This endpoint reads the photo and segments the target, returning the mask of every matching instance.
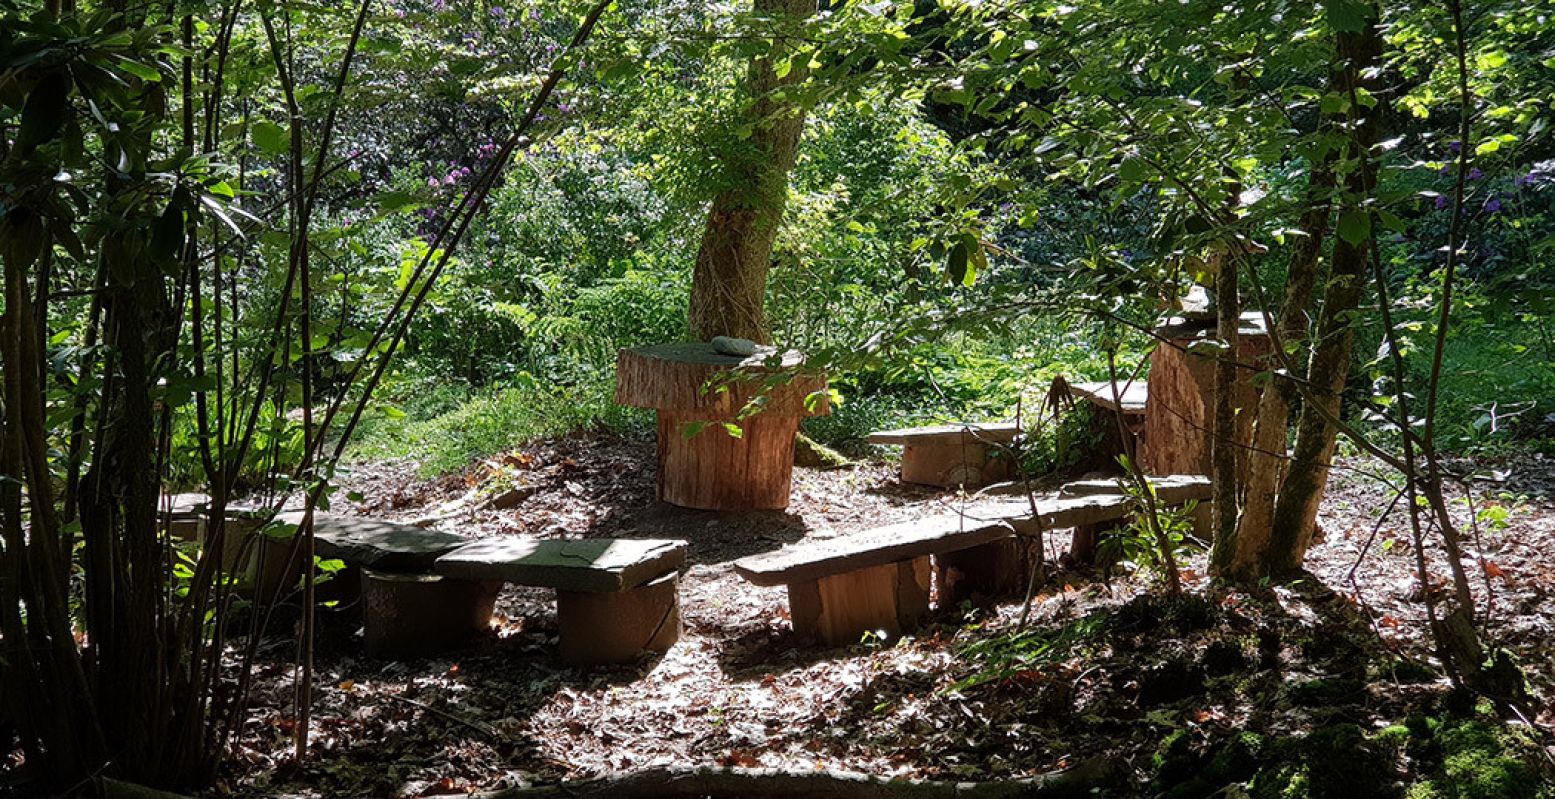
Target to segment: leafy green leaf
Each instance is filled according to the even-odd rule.
[[[255,146],[265,153],[271,155],[284,155],[289,151],[290,137],[286,128],[274,122],[267,120],[259,120],[253,126],[251,132],[251,138]]]
[[[945,273],[953,285],[965,285],[968,275],[969,252],[964,242],[958,242],[950,250]]]
[[[1341,238],[1352,245],[1359,245],[1366,241],[1371,235],[1371,222],[1370,213],[1352,208],[1341,213],[1338,223],[1338,233]]]

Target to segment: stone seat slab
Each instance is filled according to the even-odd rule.
[[[1038,500],[1036,515],[1026,500],[989,501],[971,505],[961,512],[945,513],[876,528],[821,541],[803,542],[770,552],[748,557],[732,564],[736,572],[752,584],[766,586],[788,584],[983,545],[1015,535],[1094,524],[1125,517],[1133,508],[1133,499],[1119,494],[1099,494],[1073,497],[1047,497]]]
[[[1146,478],[1153,487],[1160,502],[1167,505],[1177,505],[1192,500],[1204,501],[1212,498],[1212,485],[1209,477],[1198,475],[1169,475]],[[1075,481],[1064,484],[1059,491],[1060,497],[1092,496],[1125,493],[1116,477]]]
[[[472,580],[489,580],[578,592],[610,593],[636,588],[679,568],[685,561],[686,541],[660,539],[612,539],[544,540],[514,536],[497,536],[468,543],[437,558],[434,568],[436,573],[449,577]]]
[[[1118,401],[1115,401],[1112,383],[1106,381],[1096,382],[1080,382],[1069,384],[1070,395],[1078,399],[1084,399],[1108,410],[1121,411],[1127,415],[1144,415],[1148,397],[1148,383],[1142,380],[1134,380],[1118,386]]]
[[[438,557],[468,542],[460,535],[379,519],[314,512],[315,551],[320,557],[340,559],[352,565],[365,567],[378,571],[420,573],[429,572]],[[282,523],[299,525],[303,517],[301,510],[282,514],[277,517]]]
[[[1011,422],[990,422],[986,423],[962,423],[887,430],[873,432],[866,439],[869,443],[883,445],[904,445],[942,441],[956,441],[964,439],[969,442],[1008,442],[1021,432],[1019,426]]]

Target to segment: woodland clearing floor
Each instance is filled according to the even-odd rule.
[[[786,512],[714,513],[679,509],[655,502],[652,439],[588,433],[534,444],[446,478],[418,479],[414,463],[359,465],[345,482],[361,496],[355,512],[397,519],[419,519],[495,476],[523,487],[526,498],[513,508],[461,513],[438,526],[473,538],[514,533],[548,537],[675,537],[691,542],[681,590],[685,635],[666,656],[631,667],[580,670],[559,663],[551,592],[508,587],[499,602],[500,625],[483,645],[446,657],[400,662],[365,659],[354,625],[331,616],[320,623],[313,759],[301,770],[290,764],[292,673],[289,638],[281,635],[257,669],[252,712],[215,795],[412,797],[463,793],[664,765],[774,766],[946,779],[995,779],[1043,773],[1098,756],[1123,760],[1136,774],[1137,795],[1151,795],[1152,756],[1174,731],[1207,743],[1245,730],[1280,739],[1341,719],[1374,730],[1450,701],[1446,681],[1411,664],[1426,659],[1425,618],[1405,513],[1390,506],[1390,490],[1366,475],[1367,461],[1346,460],[1322,508],[1323,538],[1307,558],[1312,579],[1256,595],[1208,592],[1201,554],[1186,566],[1191,602],[1163,605],[1142,577],[1102,581],[1094,575],[1062,571],[1041,593],[1032,611],[1035,628],[1056,631],[1098,612],[1111,619],[1108,635],[1084,639],[1047,663],[962,692],[949,688],[978,669],[964,648],[1016,623],[1018,600],[988,610],[945,609],[911,638],[827,649],[793,640],[783,588],[754,588],[732,573],[730,561],[805,538],[818,539],[954,507],[955,494],[900,485],[887,463],[830,471],[795,469],[792,507]],[[1493,589],[1488,639],[1517,653],[1531,680],[1539,728],[1555,724],[1555,561],[1555,460],[1523,455],[1513,462],[1462,464],[1494,479],[1476,484],[1475,510],[1487,512],[1474,548],[1476,589]],[[1067,530],[1049,536],[1049,553],[1067,549]]]

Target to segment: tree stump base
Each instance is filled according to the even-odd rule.
[[[679,639],[682,629],[678,596],[678,573],[673,572],[642,586],[613,592],[557,591],[558,620],[560,628],[559,648],[562,660],[573,665],[602,665],[631,663],[646,653],[666,653]]]
[[[469,645],[489,631],[500,582],[460,580],[429,574],[398,574],[362,569],[362,585],[365,649],[367,656],[375,658],[395,658],[428,656]]]
[[[1195,351],[1194,345],[1217,338],[1216,322],[1173,318],[1154,332],[1165,344],[1155,347],[1150,356],[1148,400],[1145,410],[1139,458],[1142,467],[1147,474],[1210,474],[1215,400],[1215,358]],[[1274,349],[1261,312],[1250,312],[1241,315],[1236,353],[1229,355],[1241,364],[1261,365]],[[1233,390],[1233,402],[1238,411],[1236,419],[1236,441],[1249,444],[1260,391],[1253,383],[1257,369],[1240,369]]]
[[[778,510],[788,507],[799,417],[759,414],[742,421],[740,437],[733,436],[718,423],[697,418],[697,414],[662,409],[658,411],[658,463],[657,496],[661,500],[680,507],[708,510]],[[706,425],[700,432],[687,436],[694,428],[686,425]]]
[[[788,590],[792,622],[797,635],[818,639],[828,645],[857,644],[865,633],[883,633],[890,638],[916,628],[930,609],[930,558],[919,557],[789,584]]]
[[[801,417],[828,412],[824,376],[800,373],[789,376],[783,373],[798,370],[804,359],[797,353],[760,352],[748,357],[723,354],[707,343],[682,343],[622,350],[618,356],[616,401],[624,405],[656,409],[658,420],[658,499],[675,505],[704,510],[774,510],[788,507],[796,433]],[[761,411],[740,420],[739,415],[754,399]]]

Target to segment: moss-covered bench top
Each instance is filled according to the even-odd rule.
[[[1007,442],[1014,438],[1021,432],[1019,426],[1012,422],[971,422],[877,431],[867,436],[868,443],[884,445],[903,445],[916,443],[951,442]]]
[[[526,537],[500,536],[471,542],[438,558],[434,566],[436,573],[447,577],[472,580],[487,580],[581,592],[610,593],[641,586],[679,568],[685,561],[686,543],[678,540],[640,539],[540,540]]]
[[[314,517],[315,551],[320,557],[339,559],[351,564],[388,572],[429,572],[438,557],[466,543],[468,539],[456,534],[426,529],[408,524],[372,518],[315,512]],[[303,515],[301,510],[279,514],[278,520],[288,525],[300,525]]]

